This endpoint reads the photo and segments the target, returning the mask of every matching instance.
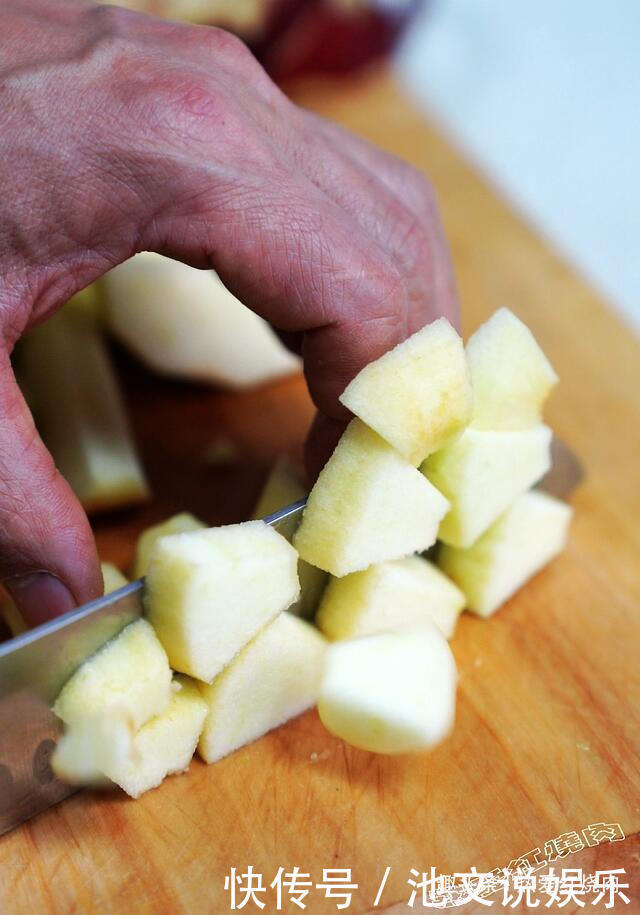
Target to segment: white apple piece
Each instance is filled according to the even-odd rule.
[[[121,755],[104,767],[104,774],[123,789],[127,794],[134,798],[159,785],[166,776],[187,771],[195,750],[207,713],[207,708],[194,681],[178,675],[174,680],[171,701],[166,711],[152,719],[134,735],[130,756]]]
[[[451,442],[470,421],[472,412],[472,393],[463,344],[459,336],[446,319],[440,318],[422,329],[381,357],[363,368],[347,387],[339,399],[343,404],[394,447],[413,465],[418,465],[430,454]]]
[[[461,549],[443,545],[438,556],[439,566],[465,593],[470,610],[483,617],[490,616],[537,572],[561,552],[565,545],[572,513],[570,506],[542,492],[533,490],[520,496],[513,504],[484,534],[471,548]]]
[[[310,493],[301,523],[293,541],[302,559],[338,577],[364,569],[376,562],[398,558],[428,549],[435,541],[439,524],[449,508],[449,502],[429,481],[382,438],[357,418],[348,426]]]
[[[34,414],[39,431],[54,459],[57,467],[70,484],[87,512],[111,509],[143,501],[149,497],[148,486],[135,449],[119,387],[102,334],[90,303],[73,299],[57,314],[27,334],[21,343],[21,367],[20,382]]]
[[[128,580],[118,568],[114,564],[107,562],[101,562],[101,568],[104,586],[104,594],[107,595],[115,591],[128,584]]]
[[[139,254],[108,272],[102,280],[107,326],[113,334],[151,368],[163,374],[174,375],[241,388],[259,384],[300,370],[300,360],[286,349],[266,322],[247,308],[226,289],[215,272],[198,270],[160,255],[146,252]]]
[[[63,781],[78,785],[102,785],[105,780],[105,772],[130,764],[133,758],[134,731],[131,720],[123,709],[116,707],[111,707],[77,720],[59,739],[51,758],[51,767],[56,776]]]
[[[461,611],[465,605],[465,595],[433,564],[419,555],[380,563],[362,571],[353,573],[342,578],[332,578],[324,593],[315,618],[315,625],[332,641],[351,638],[383,631],[398,631],[433,622],[447,639],[451,638]]]
[[[137,730],[151,718],[166,711],[171,697],[171,673],[165,652],[152,627],[144,618],[128,625],[79,667],[64,686],[54,705],[54,712],[70,727],[110,709],[118,709],[131,721],[132,729]]]
[[[551,466],[550,448],[552,433],[547,426],[540,424],[530,428],[512,431],[497,431],[468,428],[455,443],[430,456],[420,468],[434,486],[449,500],[451,507],[441,524],[437,537],[444,542],[459,547],[467,547],[474,543],[517,497],[541,479]]]
[[[466,349],[474,396],[473,425],[479,428],[494,429],[515,429],[526,428],[540,422],[543,404],[558,378],[550,363],[527,326],[506,308],[501,308],[470,337]]]
[[[207,763],[213,763],[315,705],[324,663],[326,640],[312,625],[290,614],[282,613],[259,633],[215,679],[210,685],[200,684],[200,690],[209,710],[197,751]]]
[[[396,754],[430,749],[446,737],[453,727],[457,676],[456,665],[447,641],[435,624],[414,630],[378,633],[351,640],[333,642],[328,649],[326,666],[318,701],[320,719],[330,732],[356,747],[378,753]]]
[[[205,529],[206,525],[189,512],[181,512],[148,528],[139,536],[136,546],[136,550],[132,568],[133,579],[139,579],[146,575],[150,559],[156,544],[162,537],[173,534],[183,533]]]
[[[157,542],[147,570],[145,600],[148,618],[165,648],[173,669],[209,683],[255,635],[265,625],[298,598],[297,552],[281,535],[263,521],[249,521],[244,523],[163,537]]]
[[[306,490],[294,468],[286,458],[280,458],[274,465],[266,481],[253,514],[256,519],[264,518],[282,508],[305,497]],[[300,597],[288,610],[305,619],[311,619],[314,615],[327,582],[327,573],[299,558],[298,567],[298,574],[300,586]]]

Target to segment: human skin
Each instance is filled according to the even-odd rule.
[[[311,473],[320,467],[349,417],[337,397],[359,369],[440,314],[457,321],[457,304],[450,263],[432,188],[423,174],[329,122],[298,108],[272,83],[241,41],[221,30],[166,22],[116,7],[87,5],[79,0],[3,0],[0,9],[0,443],[0,578],[32,626],[102,594],[102,580],[93,537],[85,514],[39,438],[12,371],[9,354],[23,333],[55,312],[72,295],[139,250],[153,250],[200,268],[214,267],[234,294],[270,323],[302,354],[308,386],[318,412],[307,443]]]

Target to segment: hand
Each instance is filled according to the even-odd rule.
[[[456,299],[449,260],[432,190],[426,179],[407,165],[290,103],[268,78],[240,40],[220,30],[169,23],[118,8],[63,0],[3,0],[0,16],[0,162],[0,545],[0,576],[32,625],[103,593],[94,541],[85,515],[39,439],[12,373],[9,356],[18,337],[103,273],[140,250],[154,250],[199,267],[214,267],[231,290],[300,348],[310,391],[319,412],[309,443],[311,463],[324,459],[348,417],[337,396],[361,367],[441,313],[456,321]]]

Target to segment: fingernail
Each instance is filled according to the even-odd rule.
[[[34,627],[63,614],[76,606],[76,602],[71,593],[64,583],[52,574],[45,572],[37,572],[26,575],[13,577],[5,580],[3,584],[13,599],[29,627]]]

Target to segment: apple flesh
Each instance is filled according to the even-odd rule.
[[[189,512],[182,512],[146,529],[139,537],[136,546],[136,551],[132,570],[133,578],[138,579],[145,576],[149,565],[150,558],[158,541],[163,537],[172,534],[177,534],[205,529],[205,525]]]
[[[572,511],[568,505],[536,490],[521,495],[514,503],[484,534],[472,547],[465,550],[443,545],[438,556],[439,566],[465,593],[470,610],[482,617],[488,617],[516,592],[523,584],[565,548]]]
[[[463,345],[460,337],[445,318],[440,318],[422,329],[373,362],[364,367],[345,389],[340,399],[345,406],[387,441],[410,463],[418,465],[431,453],[443,447],[455,438],[470,421],[472,412],[472,393]]]
[[[338,577],[364,569],[377,562],[398,558],[428,549],[435,541],[439,524],[450,504],[427,479],[375,432],[358,419],[353,419],[319,476],[309,496],[302,520],[293,542],[302,559]]]
[[[305,497],[307,492],[298,475],[287,459],[281,458],[275,464],[266,481],[253,514],[254,519],[264,518],[280,509]],[[300,586],[300,597],[288,610],[305,619],[313,618],[327,581],[327,573],[299,558],[298,567],[298,574]]]
[[[473,544],[509,506],[520,495],[542,478],[551,466],[550,448],[552,433],[547,426],[540,424],[530,428],[511,431],[497,431],[468,428],[455,443],[430,456],[420,468],[434,486],[449,500],[451,508],[443,520],[437,537],[445,543],[458,547],[467,547]]]
[[[130,624],[81,665],[65,684],[54,705],[54,712],[70,727],[77,723],[110,709],[119,709],[130,721],[133,729],[137,730],[151,718],[166,711],[171,697],[171,673],[165,652],[152,627],[144,618]]]
[[[212,763],[253,741],[314,705],[317,698],[326,649],[326,641],[312,625],[290,614],[282,613],[261,631],[215,679],[210,685],[199,684],[200,692],[207,705],[208,712],[197,751],[206,762]]]
[[[419,555],[380,563],[366,570],[330,580],[318,609],[315,622],[319,629],[332,641],[351,638],[383,631],[399,631],[406,628],[414,628],[433,622],[448,640],[452,636],[460,613],[465,605],[465,595],[433,564]]]
[[[334,642],[328,648],[326,666],[318,701],[320,719],[330,732],[356,747],[376,753],[396,754],[430,749],[447,736],[453,726],[457,675],[454,659],[446,640],[435,624],[412,630],[378,633],[351,640]]]
[[[103,578],[104,588],[104,595],[109,594],[128,584],[128,580],[118,568],[114,564],[107,562],[101,562],[101,570]]]
[[[139,254],[108,272],[102,280],[107,326],[113,334],[151,368],[162,373],[241,388],[258,384],[299,370],[300,361],[286,349],[266,322],[247,308],[227,290],[213,271],[201,271],[157,254],[147,252]]]
[[[209,683],[255,635],[265,625],[298,598],[297,552],[280,534],[260,520],[245,523],[166,536],[157,541],[147,569],[145,602],[148,618],[165,648],[172,668]]]
[[[505,430],[526,428],[540,422],[544,401],[559,379],[528,327],[506,308],[501,308],[471,336],[466,349],[474,396],[473,426],[485,429]]]

